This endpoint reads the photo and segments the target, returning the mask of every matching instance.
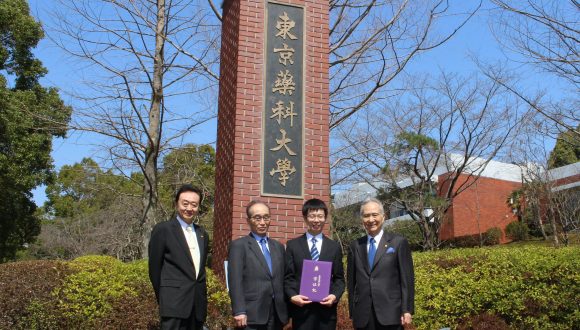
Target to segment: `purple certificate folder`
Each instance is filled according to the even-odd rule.
[[[311,301],[318,302],[328,296],[329,292],[331,276],[332,262],[307,260],[303,260],[303,264],[300,288],[300,294],[308,297]]]

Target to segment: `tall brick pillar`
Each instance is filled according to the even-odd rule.
[[[224,0],[223,15],[218,122],[215,211],[213,247],[213,270],[223,278],[223,262],[227,257],[227,247],[230,241],[250,233],[246,222],[245,207],[250,200],[258,199],[269,203],[273,217],[269,235],[283,243],[305,232],[300,208],[306,199],[319,198],[329,203],[329,148],[328,19],[328,0],[288,1]],[[292,90],[275,89],[291,75],[293,80]],[[290,165],[284,173],[280,164]]]

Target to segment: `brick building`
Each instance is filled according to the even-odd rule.
[[[490,228],[496,227],[504,230],[509,223],[517,220],[517,216],[513,213],[511,208],[505,203],[510,194],[521,186],[521,181],[513,181],[507,178],[502,178],[481,176],[476,180],[470,179],[465,175],[460,175],[459,180],[462,181],[470,180],[474,181],[470,187],[455,197],[451,206],[448,210],[440,230],[440,236],[441,240],[451,239],[455,237],[467,236],[486,232]],[[506,237],[502,234],[501,243],[506,242]]]
[[[469,187],[454,198],[453,203],[447,212],[440,230],[440,238],[444,240],[482,233],[493,227],[497,227],[504,231],[507,224],[518,219],[506,202],[512,192],[522,186],[522,176],[524,172],[520,166],[491,160],[482,171],[478,171],[477,180],[472,176],[465,174],[460,175],[456,187],[471,179]],[[545,172],[545,177],[548,181],[553,183],[553,190],[574,189],[580,189],[580,162]],[[365,198],[375,196],[377,192],[376,187],[383,187],[384,183],[377,181],[370,183],[359,183],[335,195],[335,207],[339,208],[362,202]],[[411,220],[404,210],[392,205],[388,212],[385,225],[401,220]],[[438,168],[434,176],[439,192],[445,191],[445,178],[451,174],[446,168]],[[402,188],[410,185],[410,180],[403,179],[396,184]],[[500,239],[503,244],[508,241],[504,233]],[[428,208],[425,212],[432,212]]]
[[[477,181],[473,175],[461,174],[458,179],[457,187],[467,182],[470,186],[455,198],[442,223],[440,234],[440,239],[445,240],[457,237],[483,233],[490,228],[497,227],[503,230],[507,224],[518,219],[506,202],[507,198],[513,191],[521,186],[522,178],[522,171],[519,166],[491,160],[482,170],[478,170]],[[335,206],[339,208],[350,204],[359,203],[366,198],[375,196],[377,191],[374,187],[381,187],[385,184],[378,181],[370,184],[362,183],[354,185],[346,191],[336,194],[335,199]],[[388,212],[385,225],[402,220],[411,220],[410,216],[406,214],[404,210],[392,205]],[[446,188],[444,179],[451,174],[448,169],[442,167],[435,170],[434,180],[437,184],[439,193]],[[402,188],[410,185],[410,180],[404,178],[396,184]],[[506,242],[505,235],[502,235],[501,241]],[[432,212],[429,208],[424,212]],[[454,154],[449,157],[459,157]]]

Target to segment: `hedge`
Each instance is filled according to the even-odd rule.
[[[70,262],[58,261],[40,261],[0,264],[0,329],[159,329],[159,322],[157,305],[148,276],[147,262],[143,260],[131,263],[124,263],[109,256],[84,256]],[[208,314],[212,316],[208,320],[209,329],[221,329],[230,325],[229,296],[220,282],[208,268]]]
[[[436,329],[464,325],[485,314],[491,315],[516,329],[580,329],[580,257],[580,248],[572,247],[556,249],[551,247],[503,247],[445,250],[441,251],[415,254],[416,298],[417,311],[414,320],[419,329]]]
[[[416,311],[413,322],[417,329],[437,329],[448,327],[455,329],[580,329],[580,262],[580,248],[574,247],[556,249],[551,247],[504,247],[456,249],[414,253],[416,284]],[[0,265],[0,329],[157,329],[159,325],[156,302],[148,279],[146,261],[123,263],[111,257],[87,256],[70,262],[50,261],[28,261]],[[208,269],[208,328],[223,329],[231,326],[229,299],[222,283]],[[339,307],[339,329],[350,329],[345,293]]]

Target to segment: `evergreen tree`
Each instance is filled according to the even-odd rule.
[[[50,155],[53,137],[64,137],[66,130],[66,124],[70,119],[71,109],[63,104],[56,89],[42,87],[38,81],[46,72],[40,61],[33,56],[32,50],[43,36],[41,26],[30,14],[27,2],[23,0],[0,0],[0,189],[2,193],[0,200],[0,262],[13,259],[17,251],[33,240],[40,230],[40,222],[34,215],[37,206],[31,200],[31,192],[36,186],[50,182],[52,175],[52,160]]]
[[[559,135],[556,143],[554,148],[550,154],[548,162],[548,168],[550,169],[560,167],[571,164],[573,164],[580,161],[580,140],[578,137],[578,131],[580,131],[580,126],[576,128],[576,133],[570,130],[562,133]]]

